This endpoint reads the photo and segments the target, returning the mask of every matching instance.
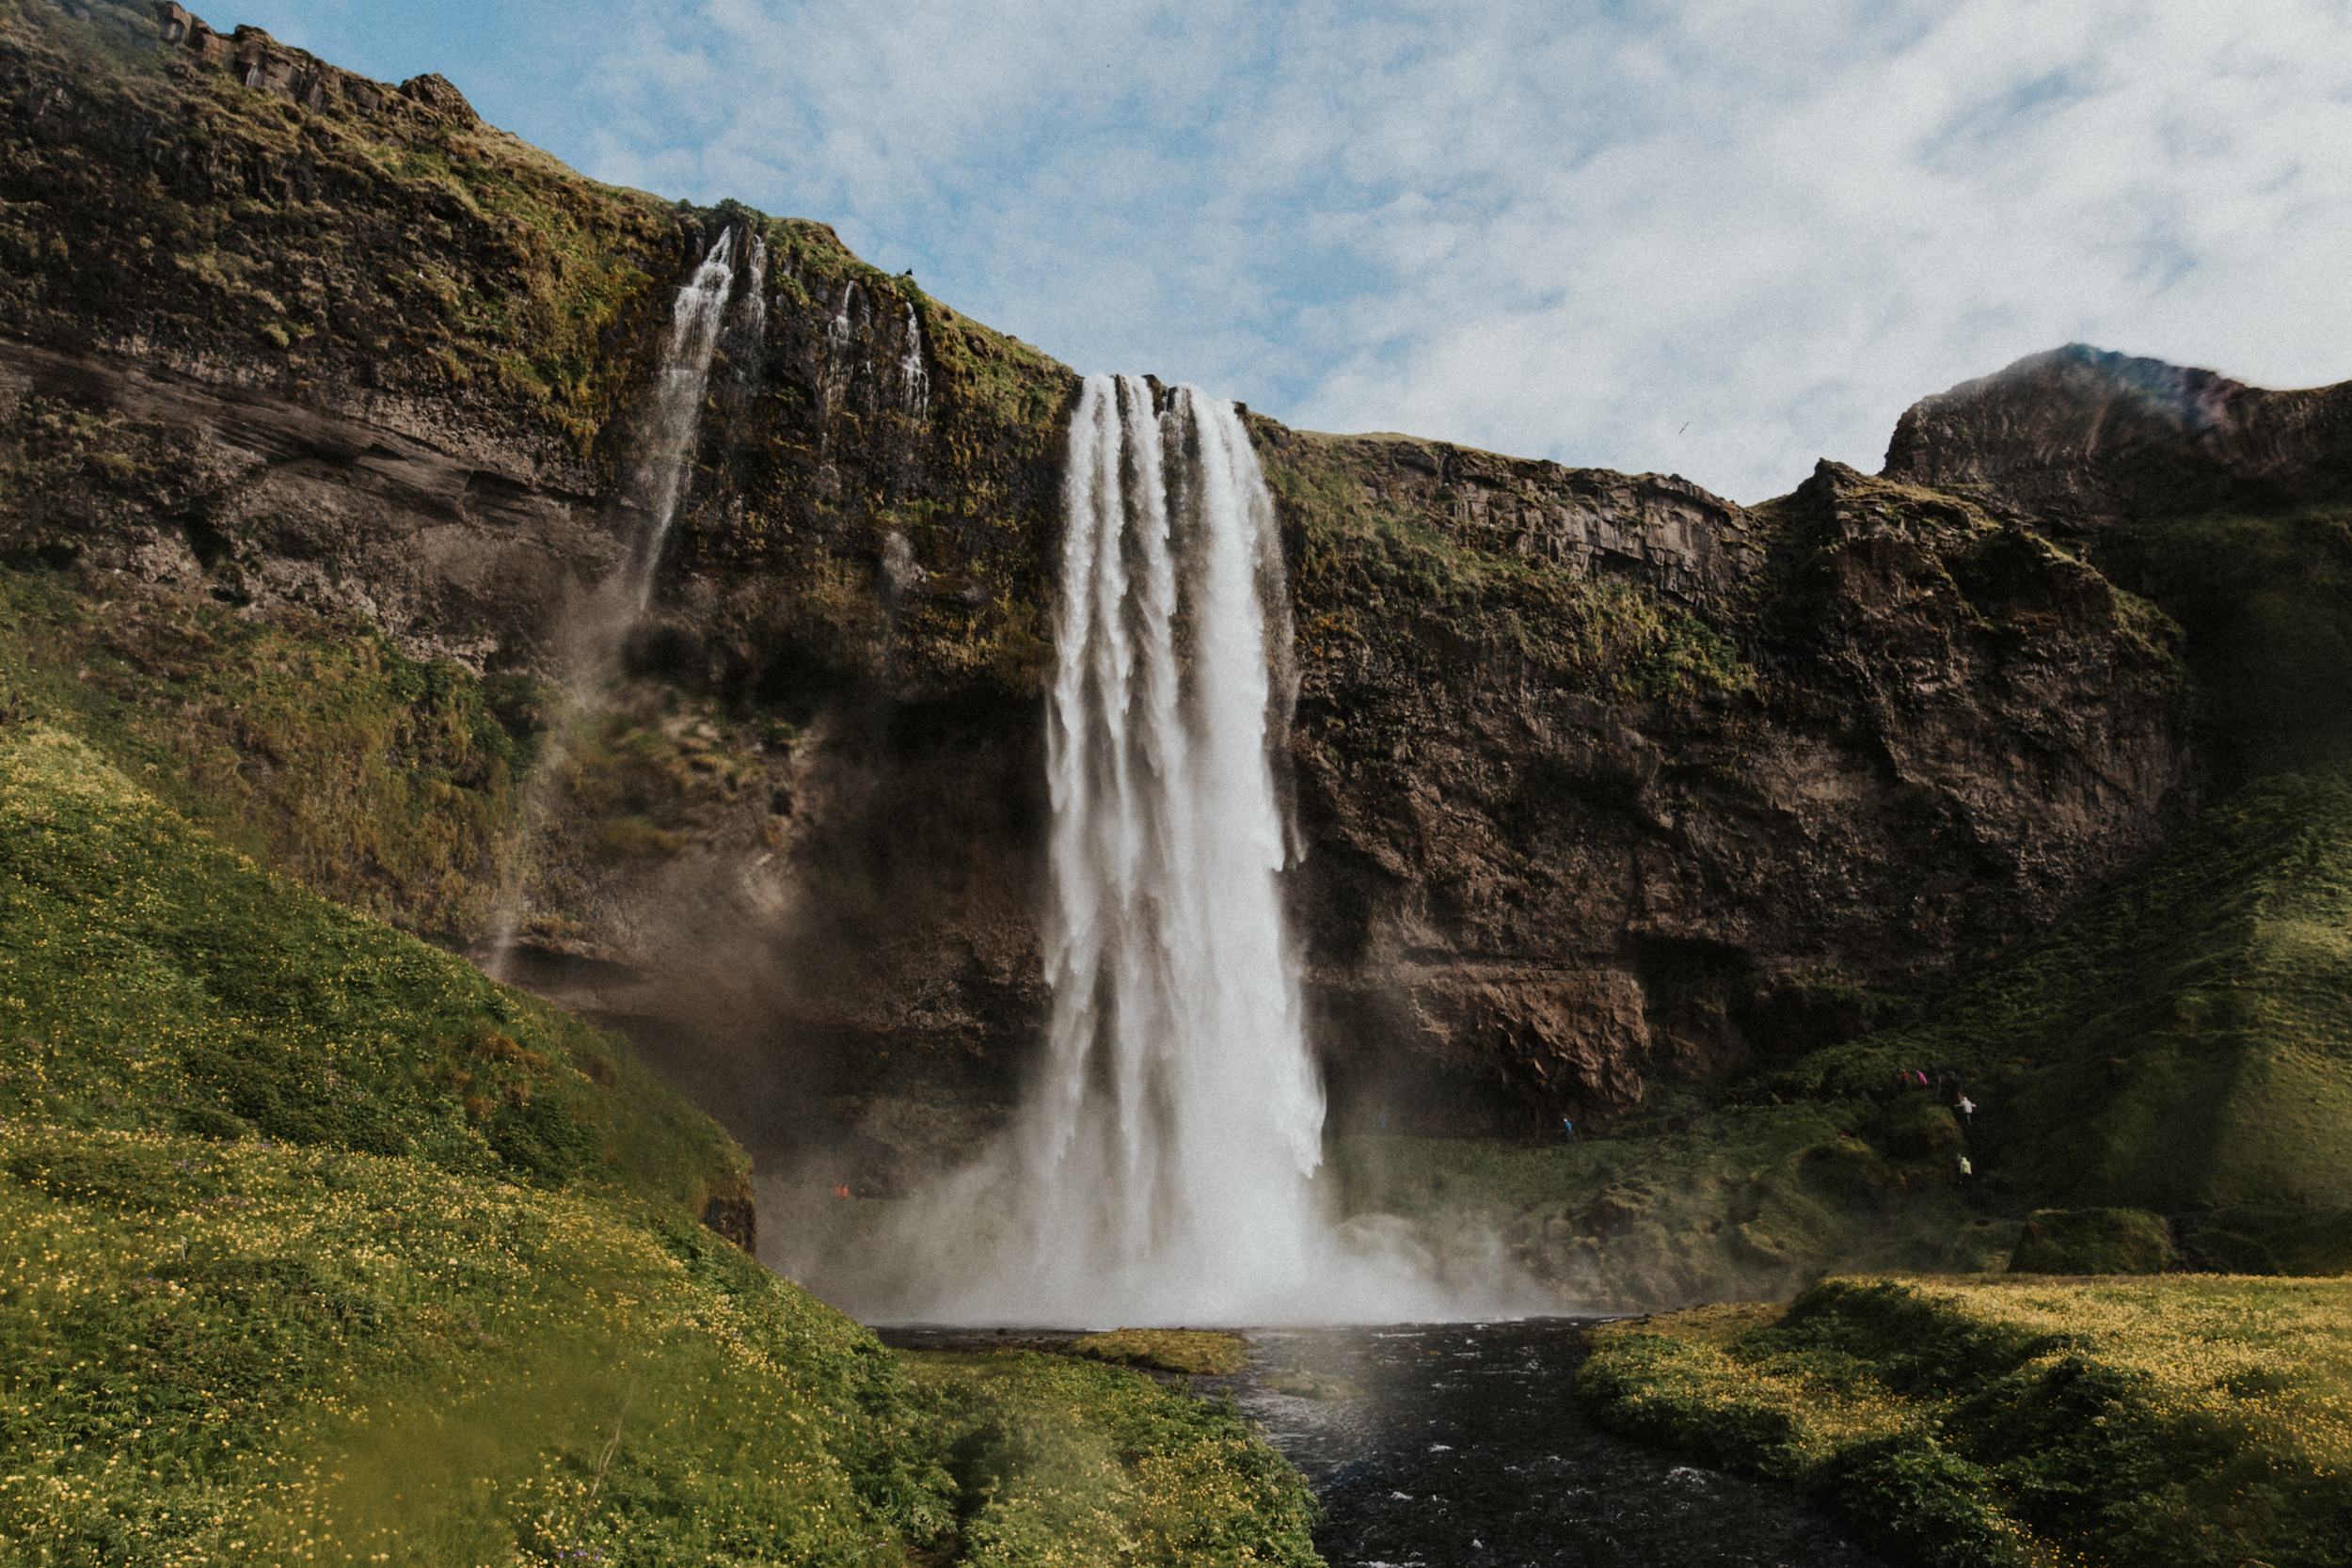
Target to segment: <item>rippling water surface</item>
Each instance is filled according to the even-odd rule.
[[[1234,1378],[1192,1378],[1195,1392],[1212,1397],[1226,1387],[1309,1480],[1327,1513],[1316,1543],[1332,1568],[1475,1568],[1557,1564],[1610,1568],[1885,1568],[1794,1493],[1685,1464],[1666,1453],[1599,1431],[1579,1414],[1569,1386],[1582,1353],[1582,1321],[1548,1320],[1494,1323],[1251,1330],[1252,1364]],[[884,1330],[890,1344],[924,1349],[1062,1348],[1066,1331]],[[1355,1383],[1362,1397],[1313,1401],[1273,1392],[1266,1381],[1294,1368]]]
[[[1332,1568],[1450,1568],[1454,1565],[1787,1565],[1790,1568],[1875,1568],[1880,1560],[1853,1546],[1832,1522],[1792,1493],[1687,1465],[1661,1451],[1598,1431],[1578,1413],[1569,1386],[1581,1354],[1581,1323],[1555,1320],[1508,1323],[1253,1331],[1253,1366],[1232,1382],[1238,1401],[1307,1476],[1327,1512],[1316,1542]],[[1311,1400],[1272,1393],[1264,1380],[1293,1366],[1352,1380],[1365,1391],[1361,1399]]]

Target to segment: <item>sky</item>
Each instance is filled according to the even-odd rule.
[[[207,0],[197,9],[218,28],[247,22],[347,68],[389,81],[438,71],[491,119],[599,180],[831,223],[863,258],[1078,368],[1188,381],[1308,430],[1399,431],[1574,465],[1677,473],[1745,503],[1788,491],[1825,455],[1874,472],[1908,404],[2031,353],[2078,341],[2287,388],[2352,378],[2352,7],[2323,0]]]

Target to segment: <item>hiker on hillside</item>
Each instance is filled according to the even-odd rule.
[[[1962,1113],[1964,1124],[1972,1124],[1971,1117],[1976,1105],[1963,1091],[1958,1102],[1958,1108]]]
[[[1562,1121],[1565,1142],[1572,1145],[1575,1141],[1575,1133],[1572,1120],[1564,1117]]]

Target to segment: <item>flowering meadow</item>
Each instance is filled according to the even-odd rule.
[[[651,1078],[620,1041],[488,980],[464,962],[288,884],[187,823],[58,728],[0,724],[0,1564],[903,1564],[912,1547],[984,1563],[1306,1560],[1303,1485],[1238,1418],[1110,1367],[905,1363],[865,1331],[697,1223],[707,1205],[747,1191],[748,1162],[719,1129]]]
[[[2172,1275],[2143,1279],[2057,1279],[2019,1276],[1827,1280],[1786,1306],[1712,1307],[1599,1327],[1578,1386],[1597,1418],[1618,1431],[1681,1448],[1705,1461],[1803,1485],[1882,1550],[1941,1568],[1991,1563],[2323,1567],[2352,1556],[2352,1280]]]

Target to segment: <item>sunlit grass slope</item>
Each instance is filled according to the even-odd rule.
[[[862,1329],[695,1223],[707,1203],[744,1194],[745,1160],[715,1126],[644,1074],[619,1041],[486,979],[462,961],[294,886],[224,847],[54,725],[0,723],[0,1563],[902,1563],[914,1547],[972,1564],[1311,1561],[1304,1484],[1237,1417],[1116,1368],[935,1357],[911,1386],[899,1360]]]
[[[0,705],[55,720],[191,820],[337,902],[444,942],[488,926],[516,809],[516,782],[533,759],[524,736],[554,697],[518,676],[482,681],[455,663],[409,660],[372,626],[290,611],[258,619],[201,595],[157,595],[101,574],[28,565],[0,572]],[[22,480],[0,450],[0,495]]]
[[[468,964],[288,884],[167,810],[65,732],[40,724],[0,727],[0,1039],[9,1047],[0,1076],[0,1115],[81,1128],[262,1137],[388,1155],[413,1154],[455,1175],[507,1176],[553,1183],[585,1178],[623,1197],[700,1212],[707,1200],[746,1192],[746,1161],[717,1126],[660,1087],[615,1039],[489,980]]]
[[[905,1463],[916,1451],[895,1359],[856,1326],[710,1238],[628,1223],[612,1205],[382,1155],[152,1132],[72,1132],[16,1123],[0,1132],[0,1221],[11,1241],[0,1264],[6,1481],[0,1483],[0,1560],[64,1563],[892,1561],[945,1515],[933,1475]]]
[[[296,1554],[441,1563],[604,1552],[611,1560],[897,1560],[897,1540],[945,1522],[945,1478],[924,1460],[894,1358],[854,1324],[764,1272],[693,1220],[707,1198],[740,1192],[743,1158],[713,1125],[646,1078],[617,1042],[487,980],[458,960],[278,881],[164,808],[62,731],[18,724],[0,734],[0,1221],[12,1243],[0,1262],[7,1481],[0,1488],[0,1534],[24,1561],[273,1561]]]
[[[2352,1282],[2203,1276],[2155,1281],[1829,1280],[1786,1307],[1712,1307],[1599,1328],[1579,1385],[1589,1410],[1619,1431],[1677,1445],[1706,1461],[1796,1482],[1899,1560],[1934,1565],[2086,1562],[2161,1568],[2263,1562],[2277,1568],[2322,1568],[2352,1556]]]

